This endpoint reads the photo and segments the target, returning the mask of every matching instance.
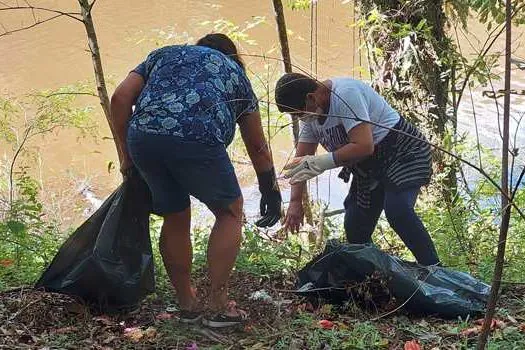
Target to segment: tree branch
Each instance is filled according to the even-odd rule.
[[[34,11],[36,10],[46,12],[53,13],[60,16],[65,16],[83,23],[83,20],[76,16],[81,16],[81,13],[73,12],[63,12],[63,11],[46,8],[43,7],[33,6],[28,3],[28,5],[24,6],[11,6],[1,2],[0,4],[5,7],[0,8],[0,11],[23,10],[31,10],[33,13],[33,17],[34,15]],[[34,19],[36,20],[35,16]]]
[[[55,15],[44,20],[38,21],[30,25],[21,28],[13,29],[15,30],[5,31],[6,32],[0,34],[0,37],[6,36],[14,33],[30,29],[39,25],[50,21],[62,16],[63,15]]]

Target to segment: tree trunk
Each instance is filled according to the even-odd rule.
[[[272,0],[274,9],[278,32],[282,58],[283,59],[284,69],[286,73],[292,73],[292,68],[291,59],[288,41],[287,32],[282,1],[280,0]],[[313,224],[313,215],[311,205],[309,199],[307,188],[305,187],[303,194],[303,204],[306,220],[309,224]],[[299,131],[298,121],[296,116],[292,116],[292,126],[293,130],[294,146],[296,146],[298,141]]]
[[[450,40],[447,36],[445,30],[444,0],[438,0],[434,2],[429,2],[426,19],[427,18],[432,29],[432,34],[436,41],[434,49],[440,60],[440,64],[434,64],[427,73],[428,74],[430,93],[433,97],[435,107],[430,110],[437,118],[434,127],[434,131],[439,138],[443,139],[447,131],[447,125],[450,119],[447,113],[448,95],[450,80],[447,76],[446,72],[450,70],[450,66],[444,63],[448,61],[446,56],[450,50]],[[450,204],[457,192],[457,167],[459,165],[453,165],[446,169],[447,173],[444,181],[445,187],[443,195]],[[443,155],[439,154],[437,162],[443,164],[445,160]],[[454,133],[452,137],[456,137],[456,129],[454,126],[451,131]]]
[[[273,5],[275,13],[281,51],[284,67],[285,73],[292,73],[292,67],[289,47],[285,19],[284,15],[283,6],[281,0],[273,0]],[[297,144],[299,131],[298,128],[298,121],[296,116],[292,116],[293,133],[294,143]]]
[[[88,0],[78,0],[81,10],[84,25],[86,32],[93,65],[98,95],[102,109],[110,128],[113,138],[116,144],[115,134],[110,117],[110,100],[107,92],[101,57],[96,33],[91,13],[92,7]],[[119,151],[119,157],[121,156]]]
[[[497,253],[490,297],[487,305],[487,309],[481,333],[478,339],[477,349],[483,350],[486,346],[491,327],[490,328],[495,311],[502,277],[505,255],[506,243],[509,226],[511,211],[508,198],[509,190],[508,178],[509,134],[510,104],[511,63],[511,43],[512,25],[511,21],[512,11],[512,7],[511,0],[506,0],[506,26],[505,69],[505,89],[504,104],[503,127],[502,167],[501,176],[501,187],[502,191],[501,198],[502,217],[500,227]]]

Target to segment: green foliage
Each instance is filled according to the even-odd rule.
[[[42,203],[38,200],[39,190],[39,184],[22,169],[17,175],[16,185],[19,193],[18,198],[12,201],[7,209],[2,214],[0,222],[0,254],[2,261],[0,268],[0,290],[5,288],[9,285],[16,285],[32,281],[51,259],[57,246],[57,238],[61,235],[57,224],[47,219],[44,212]]]
[[[233,40],[239,42],[245,43],[249,45],[257,45],[256,41],[250,38],[249,34],[247,32],[251,29],[267,22],[265,16],[254,16],[251,21],[246,21],[242,27],[238,25],[233,22],[223,18],[217,20],[211,21],[204,21],[199,24],[206,27],[211,27],[212,31],[222,33],[227,35]]]
[[[237,259],[236,269],[243,271],[249,272],[254,275],[269,277],[279,275],[291,275],[307,262],[311,255],[305,253],[296,236],[290,236],[284,241],[273,241],[267,238],[263,237],[256,227],[245,227],[244,232],[244,238],[240,253]]]
[[[362,15],[356,24],[366,37],[360,50],[365,50],[368,59],[369,73],[374,87],[406,118],[416,124],[429,130],[431,135],[442,136],[448,120],[445,110],[446,98],[446,88],[448,79],[446,59],[450,42],[445,36],[438,3],[427,1],[407,1],[395,2],[369,0],[358,3]]]
[[[310,8],[312,1],[316,1],[314,0],[287,0],[286,4],[288,8],[292,9],[293,10],[305,10]]]
[[[446,0],[446,8],[448,16],[452,19],[461,23],[464,29],[468,29],[467,23],[470,17],[473,13],[477,14],[477,20],[487,25],[489,31],[491,30],[494,24],[500,24],[504,22],[505,18],[505,2],[498,0]],[[519,0],[514,0],[513,5],[512,3],[513,10],[516,14],[513,20],[515,25],[524,24],[525,22],[525,16],[524,12],[523,1]]]
[[[38,137],[42,137],[59,130],[74,129],[85,135],[94,135],[96,130],[95,125],[91,119],[91,107],[76,107],[76,97],[80,94],[93,94],[85,83],[49,91],[43,91],[19,99],[0,97],[0,142],[7,146],[5,156],[0,162],[0,255],[2,259],[0,263],[0,290],[9,285],[32,282],[45,265],[49,263],[63,237],[59,224],[49,217],[47,209],[40,200],[40,185],[32,175],[33,169],[24,164],[31,164],[31,159],[35,154],[30,142]]]

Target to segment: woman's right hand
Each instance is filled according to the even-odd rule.
[[[284,222],[284,227],[285,231],[288,231],[292,233],[298,233],[300,227],[303,223],[304,217],[303,205],[301,200],[294,200],[290,201]]]

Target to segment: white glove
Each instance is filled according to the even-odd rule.
[[[328,153],[316,156],[309,155],[302,157],[295,158],[292,162],[284,167],[284,170],[288,170],[283,177],[290,179],[290,183],[293,184],[303,182],[319,175],[326,170],[336,168],[336,165],[332,153]]]

